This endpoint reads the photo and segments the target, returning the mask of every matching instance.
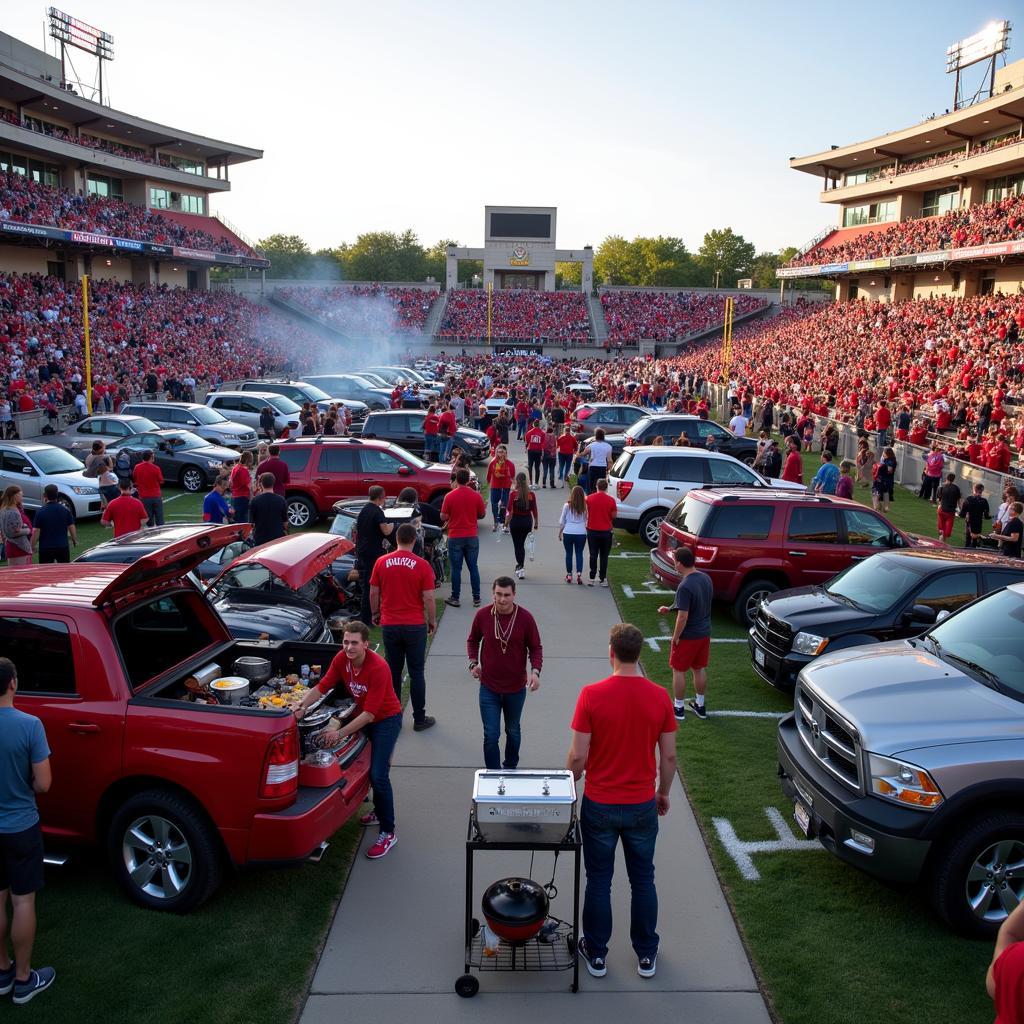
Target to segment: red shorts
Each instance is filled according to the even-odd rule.
[[[706,668],[709,662],[710,644],[710,637],[688,639],[680,639],[676,645],[672,647],[669,662],[671,668],[677,671],[685,671],[691,669],[701,669]]]
[[[948,537],[952,535],[955,522],[955,514],[937,510],[937,519],[938,531],[944,537]]]

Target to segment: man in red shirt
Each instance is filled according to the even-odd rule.
[[[276,444],[271,444],[268,449],[268,457],[259,463],[257,467],[257,477],[267,472],[274,476],[274,493],[286,498],[286,487],[290,480],[290,473],[287,465],[280,457],[280,446]]]
[[[364,623],[352,619],[344,625],[342,650],[333,660],[318,685],[309,691],[296,711],[296,717],[301,719],[308,705],[331,691],[343,696],[351,695],[356,703],[356,712],[346,724],[335,730],[323,730],[325,749],[334,748],[346,737],[362,729],[371,745],[370,779],[373,790],[374,810],[360,818],[360,824],[367,826],[379,825],[379,836],[366,852],[369,859],[383,858],[396,843],[394,796],[390,779],[390,762],[402,726],[402,706],[394,691],[387,662],[368,648],[369,630]]]
[[[483,731],[483,750],[486,769],[518,768],[521,742],[521,716],[527,692],[539,689],[543,657],[540,635],[534,618],[527,610],[515,604],[516,582],[510,576],[497,577],[492,586],[492,606],[481,609],[475,614],[467,641],[470,675],[480,682],[479,700]],[[499,743],[503,715],[505,726],[505,758],[501,760]],[[529,677],[526,670],[527,661],[530,666]]]
[[[407,662],[410,676],[410,698],[413,710],[414,731],[423,731],[435,724],[435,718],[425,714],[425,662],[427,637],[436,630],[435,579],[430,563],[412,552],[417,538],[416,528],[410,523],[402,523],[396,533],[397,551],[379,557],[375,563],[370,578],[370,603],[374,625],[381,625],[386,660],[389,667],[396,696],[401,699],[403,673]]]
[[[131,481],[124,479],[119,482],[120,495],[109,502],[102,514],[101,521],[107,527],[113,527],[115,538],[137,531],[146,526],[149,514],[141,501],[131,495]]]
[[[586,497],[587,513],[587,538],[589,553],[589,575],[588,586],[595,586],[595,576],[599,575],[600,585],[607,588],[607,574],[608,562],[613,540],[613,525],[617,510],[617,502],[608,492],[607,478],[602,476],[597,479],[596,485],[597,489]]]
[[[535,486],[540,482],[542,457],[545,437],[545,432],[541,427],[538,421],[534,421],[533,425],[526,431],[524,439],[527,452],[527,470],[530,482]]]
[[[796,483],[803,484],[803,467],[799,443],[792,434],[787,440],[787,453],[783,467],[781,479]]]
[[[874,420],[877,431],[877,452],[880,453],[889,442],[888,435],[892,420],[891,412],[886,402],[881,400],[875,412]]]
[[[142,459],[135,467],[132,474],[138,497],[148,514],[147,526],[164,526],[164,517],[161,486],[164,481],[162,471],[155,461],[152,450],[147,449],[143,452]]]
[[[450,461],[457,427],[456,418],[450,401],[439,416],[439,461],[446,463]]]
[[[638,664],[644,637],[636,627],[622,622],[611,628],[609,654],[612,676],[584,687],[579,695],[572,723],[572,740],[566,765],[577,780],[586,772],[586,790],[581,803],[581,827],[586,880],[581,936],[577,948],[593,977],[604,976],[612,922],[610,895],[616,848],[621,840],[632,892],[631,939],[642,978],[655,975],[659,938],[657,932],[657,900],[653,864],[659,817],[669,812],[669,796],[676,769],[675,736],[677,726],[668,692],[642,676]],[[658,749],[657,769],[654,753]]]
[[[424,442],[424,459],[428,462],[438,461],[439,456],[439,418],[436,412],[436,407],[431,403],[423,422]]]
[[[461,579],[463,561],[468,565],[474,607],[480,607],[480,579],[478,565],[479,548],[478,521],[486,516],[486,507],[479,492],[469,487],[469,470],[461,467],[456,474],[456,487],[445,496],[441,510],[441,521],[448,524],[448,550],[451,569],[451,596],[444,601],[449,606],[460,607]]]

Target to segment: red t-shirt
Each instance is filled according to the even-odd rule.
[[[792,449],[786,457],[782,473],[781,479],[797,483],[803,483],[803,477],[802,460],[800,454]]]
[[[370,584],[380,588],[381,625],[424,625],[424,615],[423,592],[434,590],[436,584],[433,570],[429,562],[410,551],[398,550],[378,558],[371,573]]]
[[[654,798],[657,769],[654,752],[661,734],[676,731],[677,727],[668,691],[643,677],[614,675],[585,687],[580,691],[571,725],[574,731],[591,735],[586,767],[585,796],[599,803],[616,804],[644,803]]]
[[[318,689],[325,694],[342,682],[356,702],[356,714],[367,712],[373,715],[376,722],[402,713],[402,707],[394,691],[390,670],[384,658],[367,649],[361,669],[353,670],[352,663],[342,649],[333,659],[327,671],[318,684]]]
[[[875,423],[879,430],[888,429],[891,424],[891,412],[887,407],[881,406],[876,410],[874,418]]]
[[[102,516],[102,522],[112,522],[114,527],[114,538],[140,529],[140,519],[144,524],[148,517],[148,513],[140,500],[130,495],[123,494],[109,502]]]
[[[460,485],[446,495],[442,504],[442,515],[448,515],[448,538],[473,537],[478,535],[478,520],[486,514],[486,507],[479,492],[474,490],[467,485]]]
[[[525,435],[524,440],[527,450],[541,451],[543,447],[545,434],[544,431],[538,428],[531,428]]]
[[[449,409],[442,413],[439,418],[439,433],[448,436],[454,436],[457,429],[457,423],[454,413]]]
[[[249,498],[251,495],[251,487],[252,479],[251,474],[248,468],[240,463],[238,463],[232,469],[230,476],[230,480],[231,494],[233,498]]]
[[[1007,947],[1000,955],[993,966],[993,977],[995,985],[994,1000],[997,1016],[995,1024],[1014,1024],[1024,1018],[1024,942],[1017,942]]]
[[[563,454],[571,454],[576,451],[577,445],[577,440],[570,435],[561,434],[556,441],[558,451]]]
[[[507,489],[511,487],[515,474],[515,465],[507,458],[499,464],[499,460],[495,457],[488,466],[486,478],[490,486],[496,489]]]
[[[613,520],[617,511],[617,503],[607,491],[596,491],[585,498],[588,510],[587,529],[601,531],[613,529]]]
[[[439,417],[435,414],[429,414],[424,418],[423,425],[423,431],[426,436],[434,436],[438,434],[439,428]]]
[[[278,457],[271,456],[261,462],[257,468],[257,475],[268,473],[272,474],[275,479],[274,492],[283,497],[286,497],[286,486],[290,481],[290,474],[287,464]]]
[[[133,479],[137,489],[139,498],[157,498],[161,496],[161,485],[164,479],[161,469],[154,461],[143,461],[136,465],[133,472]]]

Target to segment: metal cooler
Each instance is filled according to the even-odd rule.
[[[576,820],[576,793],[573,775],[569,770],[542,771],[528,770],[485,770],[475,772],[473,796],[473,823],[477,834],[482,842],[527,842],[562,843],[571,832]]]

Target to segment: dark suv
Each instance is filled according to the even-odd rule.
[[[618,456],[626,446],[650,445],[657,436],[663,437],[666,444],[672,444],[684,433],[693,447],[709,448],[732,456],[749,465],[753,465],[757,452],[756,439],[749,437],[739,438],[719,424],[695,415],[663,413],[645,415],[621,433],[606,433],[605,440],[611,445],[614,455]]]
[[[993,590],[1024,581],[1024,563],[992,552],[924,549],[884,551],[852,565],[825,584],[782,591],[768,596],[761,604],[748,638],[754,670],[766,681],[782,689],[791,690],[801,669],[820,655],[872,643],[904,639],[916,635],[965,604]]]
[[[449,467],[428,464],[409,452],[387,442],[346,438],[299,438],[280,442],[280,456],[289,468],[290,481],[286,488],[287,513],[289,525],[294,528],[303,528],[314,524],[318,518],[332,512],[335,502],[343,499],[365,498],[370,487],[375,484],[382,485],[389,496],[397,496],[402,489],[413,486],[420,500],[440,506],[444,496],[451,488]]]
[[[391,442],[418,455],[423,456],[425,444],[423,424],[427,414],[423,410],[403,410],[372,412],[361,427],[360,436],[369,439],[377,439]],[[453,451],[462,450],[472,462],[484,461],[489,455],[490,447],[486,434],[473,429],[458,427],[453,440]]]
[[[674,588],[680,580],[671,551],[682,544],[694,549],[697,567],[712,577],[716,599],[731,602],[734,615],[740,624],[751,627],[764,598],[785,588],[825,583],[852,563],[883,550],[918,547],[946,548],[941,542],[903,532],[878,513],[854,501],[827,496],[804,494],[774,488],[755,491],[708,487],[691,490],[662,521],[659,545],[651,553],[651,570],[656,579]]]

